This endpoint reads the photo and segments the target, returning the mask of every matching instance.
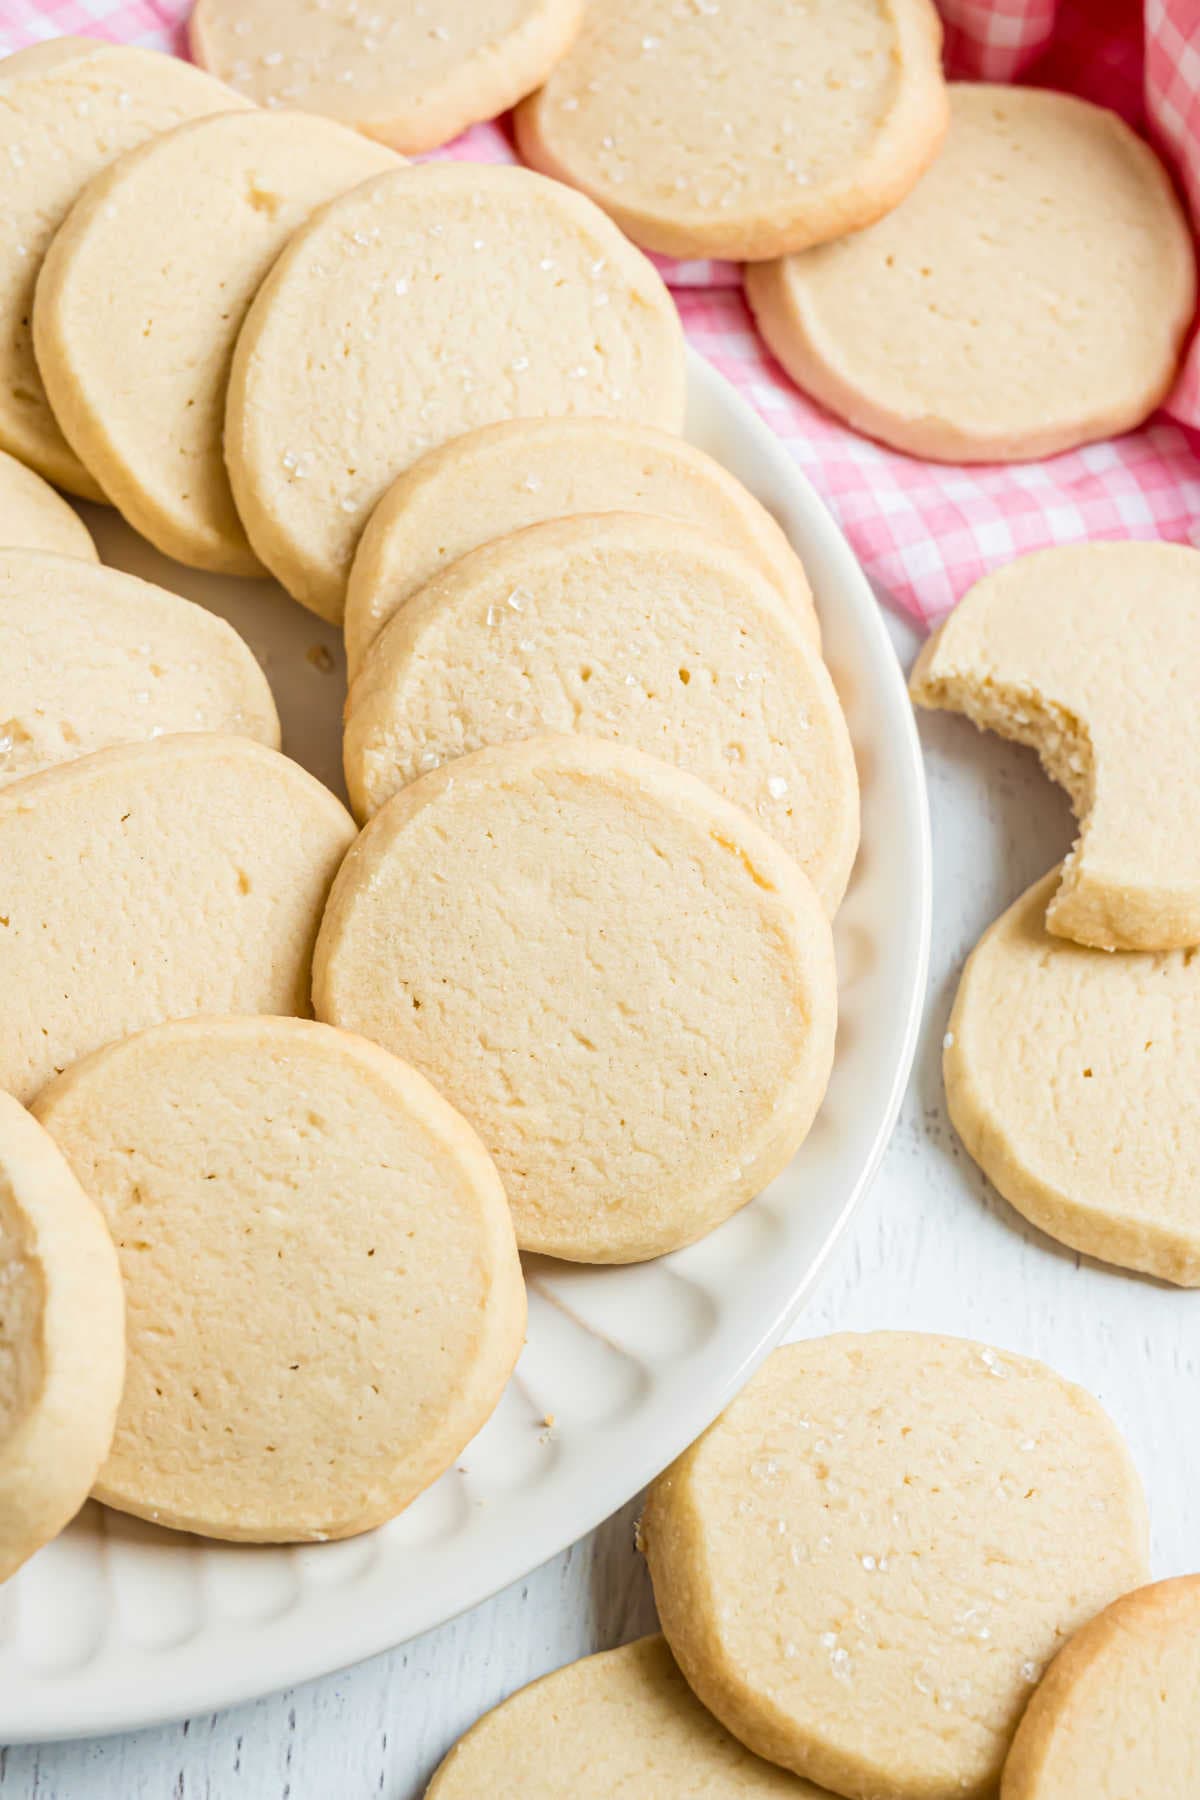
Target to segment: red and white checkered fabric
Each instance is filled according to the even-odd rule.
[[[1200,342],[1194,345],[1166,409],[1137,432],[1037,464],[960,468],[929,464],[888,451],[848,431],[795,389],[758,340],[740,293],[740,273],[729,264],[662,262],[692,343],[747,396],[829,503],[880,591],[924,623],[940,617],[978,576],[1019,552],[1091,537],[1154,537],[1200,544]],[[1116,109],[1150,136],[1171,164],[1200,230],[1200,0],[941,0],[950,74],[1000,81],[1017,79],[1074,91]],[[63,33],[96,35],[186,54],[183,27],[189,0],[0,0],[0,51]],[[478,126],[441,154],[480,162],[512,159],[512,144],[502,124]]]

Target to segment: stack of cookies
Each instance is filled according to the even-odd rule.
[[[498,1403],[526,1329],[520,1249],[595,1263],[637,1262],[694,1241],[760,1193],[805,1140],[830,1076],[838,1008],[830,922],[847,887],[860,830],[855,762],[803,569],[774,520],[725,470],[684,441],[685,351],[675,311],[654,268],[588,198],[524,169],[408,164],[339,120],[259,107],[195,69],[143,51],[63,39],[0,63],[0,137],[16,175],[0,268],[0,692],[0,1141],[0,1575],[8,1575],[69,1519],[86,1494],[160,1524],[229,1539],[306,1542],[361,1532],[396,1514],[450,1465]],[[280,720],[264,673],[232,626],[191,602],[99,563],[86,529],[49,484],[110,503],[159,551],[214,575],[274,575],[301,605],[345,627],[351,676],[343,749],[353,812],[280,751]]]
[[[192,31],[201,70],[138,50],[60,39],[0,63],[0,142],[11,176],[0,253],[0,1507],[0,1580],[66,1524],[86,1495],[174,1528],[245,1541],[323,1541],[391,1518],[446,1469],[494,1409],[521,1349],[526,1315],[519,1251],[620,1265],[690,1244],[764,1189],[804,1141],[830,1078],[837,1009],[831,928],[859,843],[855,763],[803,570],[771,517],[684,438],[684,341],[665,287],[639,248],[750,259],[749,299],[781,361],[850,422],[908,451],[960,459],[1041,455],[1144,417],[1173,374],[1195,284],[1183,218],[1157,160],[1109,114],[1052,95],[944,86],[930,0],[769,7],[754,38],[718,0],[539,0],[373,14],[199,0]],[[1196,1584],[1145,1590],[1145,1508],[1122,1442],[1096,1403],[1048,1369],[983,1345],[884,1334],[782,1351],[653,1489],[641,1530],[665,1634],[550,1679],[478,1725],[434,1777],[434,1795],[846,1795],[851,1800],[1089,1800],[1130,1747],[1090,1731],[1107,1695],[1133,1690],[1186,1717],[1196,1686]],[[1081,815],[1077,849],[991,930],[970,961],[946,1041],[951,1107],[969,1147],[1012,1201],[1069,1244],[1178,1281],[1200,1282],[1195,1131],[1200,558],[1189,550],[1112,545],[1033,558],[984,581],[922,655],[913,693],[1036,746]],[[351,812],[284,754],[270,686],[236,631],[200,607],[99,564],[88,533],[54,488],[112,505],[165,555],[215,575],[273,575],[299,604],[345,630],[349,676],[343,750]],[[517,139],[531,170],[402,161],[518,100]]]

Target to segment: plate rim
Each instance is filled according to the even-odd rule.
[[[313,1633],[298,1632],[290,1652],[276,1656],[249,1685],[244,1670],[213,1668],[203,1682],[190,1679],[185,1696],[164,1665],[161,1689],[116,1703],[103,1692],[76,1705],[70,1719],[54,1718],[52,1705],[10,1738],[0,1727],[0,1742],[31,1744],[113,1734],[165,1725],[199,1713],[222,1711],[330,1675],[394,1649],[484,1603],[589,1534],[636,1495],[720,1413],[789,1328],[821,1278],[854,1213],[873,1182],[895,1127],[916,1053],[928,976],[932,905],[932,853],[928,797],[919,739],[899,660],[888,635],[879,600],[831,511],[770,427],[730,382],[688,345],[688,381],[721,411],[733,419],[763,453],[783,468],[803,507],[822,516],[840,587],[852,594],[859,625],[886,651],[902,705],[900,739],[893,747],[906,765],[906,781],[915,799],[917,892],[904,898],[915,903],[916,956],[909,974],[901,1042],[869,1148],[820,1247],[785,1298],[770,1311],[753,1341],[716,1382],[689,1392],[675,1408],[669,1431],[646,1432],[605,1481],[592,1484],[588,1507],[571,1515],[568,1531],[529,1543],[503,1569],[488,1555],[475,1559],[491,1572],[474,1586],[464,1582],[433,1615],[397,1632],[384,1611],[363,1607],[354,1631],[314,1643]]]

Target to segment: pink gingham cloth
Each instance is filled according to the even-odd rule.
[[[1139,431],[1036,464],[963,467],[930,464],[886,450],[847,430],[795,388],[758,339],[742,297],[739,271],[729,264],[659,262],[675,294],[690,342],[750,400],[829,504],[880,592],[923,624],[936,620],[987,570],[1028,550],[1090,538],[1153,537],[1200,544],[1200,343],[1194,343],[1167,406]],[[1200,232],[1200,0],[939,0],[945,23],[947,69],[953,77],[1020,81],[1073,91],[1117,110],[1149,136],[1170,164]],[[184,29],[189,0],[0,0],[0,50],[66,33],[94,35],[186,54]],[[475,127],[441,154],[484,162],[512,159],[511,141],[501,124]]]

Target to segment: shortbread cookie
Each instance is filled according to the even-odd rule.
[[[573,732],[626,743],[688,771],[749,812],[797,859],[830,914],[843,896],[859,839],[858,787],[850,738],[830,676],[787,601],[753,563],[706,531],[669,519],[610,513],[549,521],[471,551],[407,602],[376,641],[349,695],[344,746],[347,785],[356,815],[365,820],[419,775],[466,752],[547,732]]]
[[[29,1100],[49,1078],[98,1046],[161,1020],[208,1012],[301,1014],[308,1012],[311,950],[332,878],[354,835],[353,823],[339,802],[302,768],[250,739],[198,733],[97,752],[0,789],[0,1087]]]
[[[664,1633],[694,1692],[740,1740],[757,1753],[844,1794],[883,1800],[943,1800],[990,1796],[1024,1705],[1044,1666],[1076,1629],[1119,1594],[1147,1578],[1147,1520],[1138,1478],[1119,1434],[1094,1398],[1040,1363],[960,1339],[885,1332],[810,1340],[776,1351],[723,1415],[651,1488],[641,1529]]]
[[[1006,1199],[1037,1226],[1073,1248],[1186,1286],[1200,1286],[1200,1120],[1194,1100],[1200,1089],[1200,961],[1193,952],[1103,955],[1048,935],[1044,914],[1060,876],[1057,869],[1025,893],[984,935],[966,964],[947,1033],[944,1066],[949,1114],[967,1149]]]
[[[524,1290],[511,1221],[498,1175],[474,1133],[423,1077],[376,1046],[308,1020],[242,1017],[189,1019],[157,1026],[87,1056],[39,1095],[34,1109],[102,1210],[117,1244],[128,1302],[128,1371],[113,1444],[94,1490],[104,1503],[172,1527],[244,1541],[324,1540],[362,1532],[393,1516],[442,1473],[491,1414],[516,1360],[526,1324]]]
[[[1200,550],[1159,543],[1112,542],[1051,549],[1019,559],[978,582],[923,650],[912,672],[911,692],[918,704],[963,712],[979,726],[1036,747],[1047,773],[1067,789],[1079,819],[1081,833],[1047,909],[1047,927],[1054,934],[1106,949],[1168,949],[1200,944]]]
[[[195,60],[261,105],[295,107],[339,120],[410,154],[429,150],[452,139],[471,124],[501,114],[540,85],[572,41],[583,13],[583,0],[457,0],[453,6],[431,8],[420,0],[372,0],[371,9],[314,5],[300,10],[289,0],[196,0],[188,30]]]
[[[935,154],[946,128],[947,106],[940,65],[941,27],[931,0],[811,0],[804,6],[752,7],[668,0],[590,0],[582,31],[540,92],[518,109],[517,143],[527,162],[590,193],[638,243],[671,255],[756,259],[779,256],[864,227],[898,203]]]
[[[805,1136],[825,1090],[832,1059],[836,996],[830,927],[800,868],[747,816],[689,776],[623,746],[583,737],[541,737],[464,757],[401,792],[365,829],[338,875],[313,959],[316,1015],[379,1041],[420,1067],[477,1128],[500,1168],[522,1247],[576,1260],[632,1263],[702,1236],[759,1192],[784,1166]]]
[[[659,1635],[570,1664],[519,1691],[481,1719],[454,1747],[435,1774],[425,1800],[565,1800],[750,1800],[831,1800],[821,1791],[750,1754],[702,1707],[688,1687]]]
[[[67,1524],[84,1502],[110,1446],[124,1375],[124,1318],[120,1269],[104,1219],[80,1186],[50,1137],[10,1095],[0,1090],[0,1583]]]
[[[0,446],[56,484],[96,501],[106,497],[67,444],[52,414],[35,361],[31,332],[34,290],[41,262],[53,236],[84,185],[121,153],[184,120],[247,105],[237,94],[185,62],[150,51],[78,37],[47,40],[0,61],[0,165],[5,171],[3,224],[0,230]]]
[[[514,420],[480,429],[425,455],[391,486],[370,517],[351,567],[344,623],[348,668],[352,679],[376,636],[406,599],[463,554],[514,531],[555,518],[606,511],[644,512],[706,526],[755,562],[793,606],[815,648],[819,646],[819,627],[802,565],[774,518],[717,462],[675,435],[611,419]]]
[[[0,450],[0,547],[18,546],[50,551],[92,561],[97,561],[97,551],[89,532],[77,513],[54,489],[32,470]]]
[[[39,551],[0,550],[0,785],[103,748],[181,732],[212,731],[248,736],[277,749],[280,741],[279,720],[267,681],[251,650],[228,623],[182,597],[117,570]]]
[[[39,366],[54,412],[74,451],[127,521],[164,553],[190,566],[235,575],[263,574],[236,514],[222,454],[225,391],[236,337],[254,294],[287,241],[316,207],[397,162],[390,152],[329,119],[248,110],[193,121],[121,157],[85,189],[48,251],[35,293],[34,338]]]
[[[396,476],[428,449],[498,418],[555,414],[611,415],[676,429],[683,423],[684,341],[672,301],[654,269],[588,200],[529,172],[512,168],[442,163],[387,172],[324,208],[292,239],[260,290],[238,339],[228,397],[225,450],[237,506],[255,551],[294,597],[329,620],[341,620],[350,562],[369,512]]]
[[[1153,151],[1113,113],[1061,92],[964,83],[951,88],[951,127],[937,160],[899,207],[862,233],[747,272],[747,295],[769,347],[800,386],[855,428],[916,456],[954,462],[1038,459],[1130,428],[1151,413],[1171,385],[1195,303],[1195,270],[1191,234],[1168,177]]]
[[[1200,1791],[1200,1575],[1159,1582],[1122,1597],[1081,1629],[1057,1657],[1027,1707],[1004,1770],[1000,1800],[1189,1800]]]

